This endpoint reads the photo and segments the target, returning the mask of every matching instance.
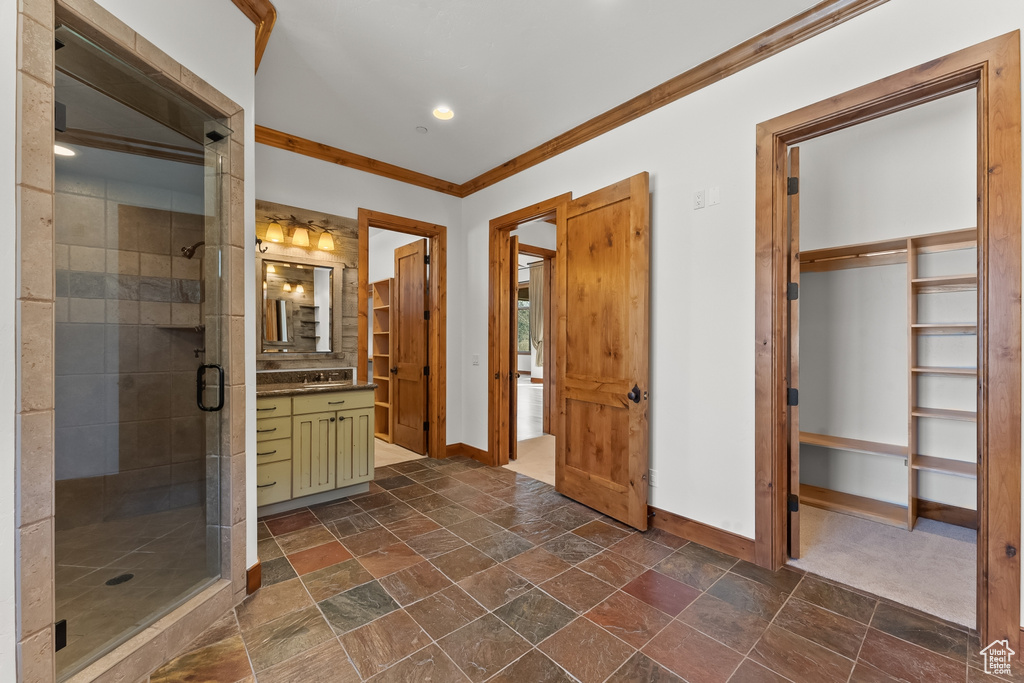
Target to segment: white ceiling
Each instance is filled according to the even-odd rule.
[[[458,183],[464,182],[673,77],[816,4],[814,0],[410,0],[386,2],[382,0],[274,0],[279,15],[256,79],[256,119],[259,124]],[[430,113],[439,103],[451,106],[456,116],[450,121],[438,121]],[[417,133],[416,126],[427,126],[429,133]]]

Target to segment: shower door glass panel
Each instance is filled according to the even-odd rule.
[[[221,183],[230,130],[63,26],[56,33],[63,46],[56,51],[56,100],[66,112],[66,127],[56,132],[55,196],[56,274],[55,393],[56,618],[67,622],[68,645],[57,653],[58,678],[66,679],[219,579],[221,571],[220,452],[222,413],[201,409],[215,407],[221,393],[216,367],[200,373],[201,366],[219,364],[221,351],[222,208]]]

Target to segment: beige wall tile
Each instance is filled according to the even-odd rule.
[[[163,277],[171,277],[171,258],[169,254],[159,254],[141,253],[139,256],[139,273],[144,276]]]
[[[233,134],[230,149],[230,174],[236,178],[244,180],[244,159],[245,157],[243,144]]]
[[[246,462],[246,455],[243,453],[229,456],[231,479],[233,483],[231,501],[231,520],[232,524],[244,523],[246,516],[246,502],[247,494],[245,482]]]
[[[150,324],[166,325],[170,324],[171,319],[170,312],[170,304],[162,302],[139,302],[140,312],[140,323],[145,325]]]
[[[107,249],[96,247],[70,246],[70,270],[102,273],[106,271],[106,267]]]
[[[21,186],[17,191],[18,197],[18,217],[17,222],[24,237],[18,240],[20,251],[20,266],[19,277],[21,298],[52,299],[54,295],[53,267],[54,255],[53,215],[54,207],[54,199],[52,194]]]
[[[243,249],[239,247],[227,247],[228,272],[230,304],[229,310],[225,312],[231,315],[245,315],[244,301],[245,295],[244,276],[245,270]]]
[[[53,515],[52,505],[54,482],[53,462],[54,436],[53,411],[36,412],[18,416],[19,451],[20,455],[18,466],[18,493],[20,501],[20,521],[22,525],[38,522]]]
[[[101,323],[106,320],[105,303],[105,299],[96,299],[70,298],[70,305],[68,322],[93,323]]]
[[[53,521],[51,517],[21,529],[19,533],[20,583],[21,599],[19,603],[21,617],[20,628],[22,633],[32,633],[46,628],[54,622],[53,559]]]
[[[245,419],[245,384],[240,385],[232,385],[229,390],[230,427],[232,436],[232,449],[231,454],[239,453],[238,447],[239,443],[244,443]],[[244,452],[244,448],[240,452]]]
[[[125,24],[108,11],[92,0],[62,0],[63,4],[69,9],[83,18],[94,32],[98,32],[117,43],[121,47],[133,51],[135,44],[135,33]],[[104,45],[108,50],[115,46]]]
[[[105,203],[102,199],[80,195],[58,193],[54,198],[56,240],[58,244],[86,246],[102,248],[106,245],[105,224]]]
[[[27,14],[45,26],[50,26],[54,25],[54,4],[52,0],[18,0],[18,11],[22,13]]]
[[[64,323],[69,322],[69,314],[70,302],[67,297],[57,297],[55,300],[55,322],[60,323]]]
[[[200,304],[171,303],[171,324],[176,325],[181,325],[193,326],[201,324]]]
[[[53,88],[33,78],[19,73],[17,77],[18,87],[18,96],[22,107],[19,112],[16,165],[16,179],[17,183],[47,191],[53,191]]]
[[[52,24],[43,24],[23,14],[19,18],[19,27],[21,31],[21,39],[18,45],[18,68],[22,71],[29,74],[45,83],[53,83],[53,69],[54,47]]]
[[[191,279],[196,280],[200,279],[202,271],[201,267],[202,259],[198,257],[191,259],[187,259],[182,256],[173,256],[171,260],[171,277],[179,279]]]
[[[238,105],[200,78],[182,65],[181,70],[181,84],[226,116],[239,109]]]
[[[52,410],[54,406],[53,399],[53,304],[49,302],[20,301],[21,394],[19,412]]]
[[[55,658],[53,650],[53,635],[52,626],[23,639],[18,645],[19,654],[18,659],[18,680],[46,682],[55,680]]]
[[[109,273],[114,273],[124,275],[136,275],[140,274],[140,253],[133,251],[108,249],[106,253],[107,264],[105,269]]]
[[[152,66],[158,69],[168,76],[176,80],[180,80],[181,68],[179,64],[172,58],[149,41],[140,35],[136,35],[135,49],[139,56]]]
[[[139,324],[140,316],[140,302],[123,300],[105,300],[106,312],[106,322],[111,324],[116,323],[128,325],[134,325]]]
[[[245,370],[245,332],[246,322],[244,316],[230,316],[230,358],[227,365],[229,373],[228,382],[232,384],[244,384]]]
[[[69,245],[56,244],[54,248],[55,268],[59,270],[68,270],[70,267],[70,249]]]
[[[232,246],[239,247],[245,247],[244,230],[245,230],[244,213],[244,181],[240,179],[232,177],[230,181],[231,205],[230,223],[228,232]]]

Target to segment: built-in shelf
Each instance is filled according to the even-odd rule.
[[[923,335],[957,335],[955,334],[968,335],[977,334],[977,327],[976,323],[916,323],[911,326],[914,332]]]
[[[376,381],[385,381],[385,382],[390,380],[390,377],[386,376],[382,376],[374,375],[373,378]]]
[[[942,419],[973,422],[977,422],[977,413],[972,411],[967,411],[918,407],[914,407],[911,412],[911,416],[920,417]]]
[[[907,528],[907,507],[873,499],[805,484],[801,484],[800,489],[800,501],[807,505],[850,515],[902,528]]]
[[[908,447],[869,441],[804,432],[800,432],[800,443],[804,445],[812,445],[822,447],[870,454],[906,458],[908,454]]]
[[[914,367],[911,372],[918,374],[933,375],[966,376],[977,376],[977,368],[957,367]]]
[[[393,354],[391,331],[392,325],[391,305],[394,279],[386,279],[371,283],[373,310],[372,364],[375,371],[384,371],[384,376],[373,375],[378,384],[375,390],[375,424],[378,430],[375,436],[389,443],[393,443],[393,435],[392,386],[387,375],[391,365],[391,358]]]
[[[977,478],[977,465],[976,463],[931,456],[914,455],[912,469],[920,471],[929,471],[969,478]]]
[[[920,293],[955,291],[969,291],[977,288],[978,279],[976,274],[969,274],[951,275],[932,277],[916,278],[912,280],[912,286],[915,292]]]

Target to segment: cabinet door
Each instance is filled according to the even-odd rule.
[[[293,496],[297,497],[334,489],[336,485],[336,462],[335,453],[337,446],[337,418],[334,412],[293,416],[293,436]]]
[[[356,410],[348,410],[339,413],[338,465],[339,471],[339,486],[347,486],[372,480],[374,475],[374,409],[370,407]]]

